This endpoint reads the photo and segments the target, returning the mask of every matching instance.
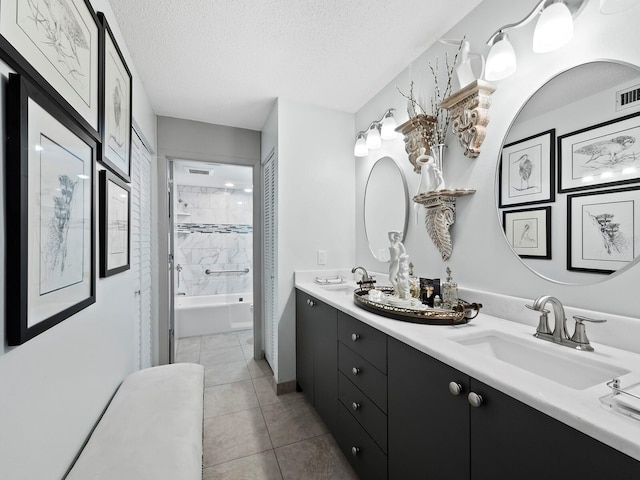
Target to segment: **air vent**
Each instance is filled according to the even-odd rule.
[[[211,175],[213,174],[213,170],[202,169],[189,167],[186,167],[186,169],[187,173],[191,174],[200,175]]]
[[[640,101],[640,84],[621,91],[616,92],[616,111],[617,111],[633,107],[638,105]]]

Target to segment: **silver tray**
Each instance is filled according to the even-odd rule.
[[[389,305],[371,301],[366,296],[370,289],[365,287],[362,287],[355,290],[353,295],[355,304],[367,311],[390,318],[407,322],[434,325],[454,325],[465,324],[469,322],[478,315],[482,305],[478,303],[470,303],[460,299],[458,305],[451,309],[441,309],[429,308],[422,310]],[[376,287],[376,289],[388,294],[393,294],[393,287]]]

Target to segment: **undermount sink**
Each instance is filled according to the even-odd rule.
[[[342,293],[349,295],[353,294],[355,287],[351,285],[347,284],[330,284],[326,285],[322,285],[322,288],[325,290]]]
[[[488,332],[476,336],[455,340],[458,343],[509,364],[573,389],[582,390],[631,372],[620,367],[607,364],[589,358],[589,352],[579,352],[580,358],[573,358],[574,351],[568,351],[571,355],[564,355],[557,348],[566,348],[543,342],[539,346],[524,340],[497,332]]]

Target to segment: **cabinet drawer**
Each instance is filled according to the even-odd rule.
[[[339,373],[338,385],[339,399],[351,414],[362,426],[385,453],[387,452],[387,416],[361,391],[346,377],[341,373]]]
[[[372,364],[381,371],[386,374],[387,370],[387,349],[386,334],[385,334],[362,322],[339,311],[338,314],[338,339],[348,346]]]
[[[372,480],[387,480],[387,458],[383,451],[379,448],[359,423],[355,420],[344,406],[340,403],[338,412],[339,428],[336,437],[337,442],[341,450],[361,479]]]
[[[338,341],[338,366],[340,371],[355,385],[377,405],[385,414],[387,410],[387,377],[370,363],[342,343]]]

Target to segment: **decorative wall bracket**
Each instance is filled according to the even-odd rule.
[[[452,120],[452,130],[456,135],[461,145],[464,149],[464,155],[471,158],[477,157],[480,153],[480,147],[485,139],[486,127],[489,122],[489,108],[491,104],[491,95],[496,89],[495,85],[482,80],[476,80],[443,100],[440,106],[450,111]]]
[[[413,166],[415,173],[421,173],[421,165],[415,161],[420,154],[420,149],[424,148],[426,152],[430,152],[430,145],[429,140],[435,127],[436,119],[434,116],[420,114],[411,118],[406,122],[397,127],[395,130],[404,135],[405,149],[409,157],[409,160]]]
[[[450,227],[455,221],[456,198],[462,196],[475,193],[475,189],[457,189],[453,190],[445,189],[417,195],[412,199],[417,203],[425,206],[425,223],[428,233],[434,244],[439,251],[443,261],[448,260],[452,252],[452,247],[451,236],[449,231]]]

